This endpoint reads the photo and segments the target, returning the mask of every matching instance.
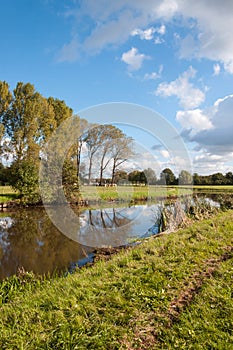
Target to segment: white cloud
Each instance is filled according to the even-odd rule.
[[[218,76],[220,74],[221,68],[219,64],[215,64],[213,67],[214,73],[213,74],[214,76]]]
[[[161,26],[157,28],[153,27],[151,27],[147,29],[144,30],[140,29],[134,29],[131,33],[132,36],[139,36],[141,40],[152,40],[154,37],[154,33],[157,33],[161,35],[164,35],[166,31],[166,27],[165,25],[161,25]]]
[[[157,34],[158,32],[159,34],[164,35],[166,32],[166,26],[165,25],[161,25],[157,30]]]
[[[156,37],[154,40],[154,42],[157,46],[157,44],[161,44],[164,43],[164,40],[159,37]]]
[[[213,126],[208,116],[208,115],[203,114],[205,113],[200,109],[193,109],[195,110],[178,111],[176,115],[176,119],[181,125],[184,129],[192,129],[192,132],[195,133],[199,131],[209,129],[213,127]]]
[[[130,50],[122,54],[121,60],[128,65],[130,71],[132,71],[139,70],[141,67],[144,61],[145,60],[150,58],[151,57],[147,56],[144,54],[139,53],[138,49],[134,47],[133,46]]]
[[[212,60],[223,62],[225,68],[228,72],[233,73],[233,45],[231,31],[229,27],[230,23],[233,23],[233,2],[228,0],[219,1],[215,0],[210,1],[206,0],[187,1],[177,0],[178,8],[178,12],[186,18],[192,17],[196,22],[195,31],[193,30],[193,34],[189,34],[181,43],[181,56],[186,57],[206,58]],[[191,49],[187,52],[185,48],[190,42],[189,48]]]
[[[164,149],[162,150],[160,150],[160,154],[165,158],[170,158],[170,155],[168,151]]]
[[[181,133],[187,140],[197,143],[196,149],[197,151],[204,150],[207,154],[217,156],[221,156],[232,154],[233,150],[233,126],[232,122],[233,100],[233,95],[229,95],[222,99],[217,100],[213,105],[208,111],[200,111],[195,115],[195,112],[191,111],[185,111],[186,115],[190,118],[191,124],[192,122],[191,128],[186,124],[186,129]],[[199,130],[194,128],[198,125],[198,118],[195,122],[195,116],[199,117],[199,122],[202,118],[202,120],[205,124],[205,128]],[[181,112],[179,121],[184,122],[182,118],[182,114]]]
[[[156,96],[162,96],[167,97],[172,96],[176,96],[179,100],[180,105],[185,109],[192,109],[197,107],[201,105],[201,103],[205,101],[205,96],[204,92],[199,89],[194,87],[192,83],[191,84],[189,80],[195,77],[196,71],[191,67],[182,74],[175,80],[169,83],[165,82],[160,84],[155,92]]]
[[[165,31],[165,24],[171,22],[175,19],[183,26],[190,26],[190,19],[192,19],[192,28],[189,28],[189,35],[178,40],[180,47],[180,55],[184,58],[194,57],[199,58],[205,58],[222,63],[225,70],[233,74],[233,47],[232,34],[230,29],[233,22],[233,1],[227,0],[217,1],[219,0],[198,0],[194,1],[174,0],[120,0],[116,1],[102,0],[95,1],[91,0],[80,0],[77,6],[75,1],[72,9],[66,12],[66,16],[73,18],[73,25],[70,43],[64,45],[60,56],[60,60],[76,60],[79,52],[94,53],[98,53],[107,46],[115,46],[126,42],[135,28],[143,28],[150,27],[149,29],[139,32],[141,36],[148,40],[152,37],[154,29],[153,24],[159,21],[165,23],[156,31],[162,36]],[[157,44],[160,41],[156,39]]]
[[[77,41],[75,37],[74,39],[72,39],[70,43],[64,45],[60,52],[58,59],[58,62],[72,62],[76,61],[79,57],[79,46]]]
[[[193,162],[194,172],[197,172],[198,174],[205,175],[209,175],[215,173],[220,172],[224,174],[228,172],[229,171],[233,171],[233,167],[230,163],[229,160],[233,158],[233,153],[229,153],[231,154],[225,156],[221,155],[215,155],[205,151],[206,150],[201,150],[199,154],[194,157]]]
[[[161,74],[163,70],[163,65],[160,65],[159,70],[158,72],[146,73],[144,76],[144,80],[156,80],[160,78],[161,76]]]
[[[151,27],[145,30],[144,31],[140,29],[136,29],[132,31],[131,35],[133,36],[137,36],[137,35],[139,36],[141,40],[152,40],[154,36],[153,34],[157,31],[156,30],[154,27]]]

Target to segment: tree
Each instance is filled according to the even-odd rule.
[[[16,190],[19,192],[19,197],[22,202],[27,201],[34,202],[38,201],[39,197],[38,190],[38,170],[36,164],[32,160],[28,160],[24,159],[24,160],[14,162],[11,167],[10,170],[9,184]]]
[[[29,198],[28,193],[32,198],[32,190],[34,190],[38,184],[38,176],[40,159],[41,153],[46,158],[45,150],[42,148],[51,135],[55,128],[59,126],[62,121],[71,116],[72,110],[66,106],[65,102],[51,97],[47,99],[37,92],[32,84],[19,82],[14,90],[12,95],[9,91],[9,86],[4,82],[0,82],[0,101],[1,123],[0,133],[8,138],[7,150],[13,160],[11,168],[11,181],[15,181],[15,185],[18,189],[21,195]],[[26,170],[27,166],[31,172],[31,176]],[[64,146],[61,142],[60,148]],[[34,176],[37,171],[37,178]],[[22,189],[25,185],[25,191]],[[17,175],[19,178],[17,181]]]
[[[166,185],[174,185],[176,183],[176,179],[174,174],[171,169],[167,168],[166,168],[161,172],[160,177],[162,183],[164,181]]]
[[[116,172],[121,165],[134,155],[133,146],[133,140],[131,137],[127,137],[120,129],[117,129],[117,136],[114,140],[114,142],[111,148],[112,166],[112,172],[111,181],[112,185],[115,181],[115,178]]]
[[[145,174],[144,171],[135,170],[130,173],[129,172],[128,179],[129,181],[134,184],[147,184],[147,179]]]
[[[86,136],[85,142],[87,147],[88,153],[89,164],[88,169],[88,181],[89,185],[91,183],[92,169],[93,165],[94,157],[98,151],[102,144],[102,138],[101,140],[102,133],[101,135],[100,129],[98,125],[92,125],[91,129],[88,130]]]
[[[80,128],[79,132],[80,134],[77,141],[76,150],[76,167],[77,181],[79,182],[80,175],[81,169],[81,159],[82,149],[84,144],[87,140],[88,132],[88,130],[90,126],[87,120],[82,118],[80,118]]]
[[[224,185],[226,181],[225,176],[221,173],[216,173],[211,176],[212,184],[215,185]]]
[[[128,180],[128,176],[127,172],[123,170],[118,170],[120,171],[116,171],[115,176],[115,182],[117,183],[121,182],[119,183],[124,183],[125,181],[125,184]]]
[[[144,170],[144,173],[146,177],[147,181],[147,183],[151,185],[155,185],[157,182],[157,178],[154,170],[150,168],[148,168]]]
[[[225,176],[226,180],[226,184],[231,185],[233,184],[233,173],[231,172],[227,172]]]
[[[103,176],[104,172],[110,163],[112,158],[112,148],[114,148],[118,138],[121,133],[120,129],[116,128],[115,126],[109,125],[103,125],[98,128],[100,128],[101,138],[102,141],[99,153],[100,157],[100,185],[102,184],[103,180]]]
[[[1,156],[4,150],[4,146],[3,141],[5,132],[4,121],[6,112],[7,112],[12,100],[12,95],[9,89],[9,85],[4,81],[0,81],[0,154]]]
[[[188,171],[184,170],[182,170],[179,175],[179,184],[182,185],[188,185],[192,184],[192,176]]]

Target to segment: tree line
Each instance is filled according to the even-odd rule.
[[[128,173],[124,171],[119,171],[116,175],[116,179],[122,183],[127,183],[127,181],[133,184],[137,185],[141,184],[160,185],[166,185],[170,186],[175,185],[191,185],[189,184],[198,185],[233,185],[233,172],[228,172],[224,175],[221,173],[217,173],[210,175],[199,175],[196,173],[192,174],[185,170],[181,170],[178,176],[175,176],[174,172],[169,168],[164,168],[157,178],[155,170],[149,168],[142,171],[136,170]],[[108,181],[108,179],[105,180]]]

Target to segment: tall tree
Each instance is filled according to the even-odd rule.
[[[174,174],[171,169],[167,168],[166,168],[161,172],[160,177],[161,181],[165,181],[165,184],[168,185],[174,185],[176,183],[176,179]]]
[[[80,125],[79,136],[77,142],[76,149],[75,147],[76,157],[76,167],[77,177],[77,181],[79,181],[81,169],[81,157],[83,146],[87,140],[88,134],[88,130],[90,127],[90,125],[86,119],[80,118]]]
[[[4,121],[6,112],[7,112],[12,100],[12,95],[10,91],[8,83],[7,83],[4,81],[0,81],[0,155],[2,155],[3,150],[4,152],[4,147],[3,140],[5,132]]]
[[[51,135],[55,128],[59,126],[62,121],[72,115],[72,109],[66,106],[65,102],[60,100],[51,98],[47,99],[37,92],[32,84],[19,82],[13,92],[13,94],[10,93],[8,84],[4,82],[0,82],[0,101],[1,123],[4,127],[4,131],[0,128],[8,138],[8,150],[11,154],[11,158],[13,159],[11,168],[12,174],[11,178],[15,185],[24,197],[26,191],[31,195],[35,189],[35,184],[38,184],[38,175],[40,158],[42,147]],[[61,141],[60,147],[64,146]],[[26,190],[22,192],[23,187]],[[45,158],[46,155],[42,152]]]
[[[11,141],[12,152],[16,160],[20,160],[26,157],[30,157],[36,159],[38,158],[39,150],[37,142],[40,135],[38,131],[39,130],[40,110],[39,98],[40,94],[35,91],[34,86],[28,83],[24,84],[19,82],[13,92],[13,99],[10,106],[5,114],[3,118],[3,122],[7,133]]]
[[[100,185],[102,184],[103,180],[103,176],[104,172],[110,163],[112,158],[112,151],[111,153],[112,148],[117,141],[119,130],[119,129],[114,126],[110,125],[101,125],[100,128],[102,143],[100,149],[100,174],[99,176],[100,180]]]
[[[193,178],[192,180],[192,175],[187,171],[186,170],[182,170],[179,175],[179,184],[182,185],[188,185],[192,184]]]
[[[148,168],[144,170],[144,173],[146,177],[147,181],[147,183],[151,185],[155,185],[157,183],[157,179],[155,171],[152,168]]]
[[[111,183],[113,184],[115,180],[116,171],[118,170],[120,166],[134,155],[133,144],[133,140],[131,137],[127,137],[120,129],[117,129],[117,136],[114,140],[114,142],[111,148],[112,166],[112,170]]]
[[[88,183],[91,184],[92,170],[94,159],[94,157],[97,153],[102,143],[100,129],[99,125],[95,124],[93,124],[86,134],[86,137],[85,142],[87,147],[89,164],[88,167]]]

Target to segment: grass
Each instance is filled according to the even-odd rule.
[[[163,198],[176,196],[178,195],[191,194],[192,190],[189,188],[183,188],[176,186],[159,186],[152,185],[148,186],[118,186],[115,188],[108,187],[90,186],[81,186],[81,196],[83,200],[92,201],[104,201],[113,200],[131,201],[144,200],[148,199],[153,200],[163,197]]]
[[[108,187],[90,186],[81,186],[80,193],[81,191],[81,199],[85,201],[95,202],[100,203],[107,201],[115,201],[115,200],[127,202],[132,202],[142,200],[155,200],[159,198],[167,198],[192,194],[192,192],[215,193],[233,193],[233,186],[169,186],[151,185],[149,186],[119,186],[115,188]],[[14,200],[18,198],[18,194],[9,186],[0,186],[0,203],[6,202]]]
[[[151,238],[140,245],[131,249],[123,250],[108,261],[99,261],[92,267],[77,270],[74,274],[63,277],[47,279],[39,279],[29,273],[24,273],[19,277],[13,277],[2,282],[0,286],[1,298],[0,349],[172,349],[202,349],[231,350],[233,341],[232,271],[233,211],[225,211],[208,220],[198,222],[189,227],[168,235],[164,234],[157,238]]]
[[[10,186],[0,186],[0,203],[8,202],[18,198],[18,195],[14,189]]]
[[[231,185],[197,185],[193,186],[193,188],[194,191],[209,193],[207,192],[213,193],[217,193],[221,192],[226,193],[232,193],[233,191],[233,186]]]

